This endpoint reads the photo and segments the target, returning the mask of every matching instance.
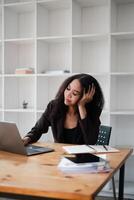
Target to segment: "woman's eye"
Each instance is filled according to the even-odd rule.
[[[79,94],[77,93],[73,93],[74,96],[79,96]]]
[[[65,88],[68,90],[70,90],[70,87]]]

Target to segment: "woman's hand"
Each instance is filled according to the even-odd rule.
[[[91,102],[95,93],[95,87],[93,83],[91,87],[89,84],[89,88],[86,94],[84,90],[84,92],[82,97],[78,103],[78,106],[85,106],[85,104]]]
[[[30,143],[31,139],[30,137],[24,137],[22,140],[24,144],[24,146],[26,146]]]
[[[85,103],[86,104],[92,101],[93,97],[95,93],[95,87],[93,83],[91,87],[90,85],[87,93],[85,93],[85,90],[82,97],[78,103],[79,114],[80,114],[81,119],[83,119],[87,116],[87,112],[85,107]]]

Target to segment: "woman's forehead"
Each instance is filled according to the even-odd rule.
[[[70,84],[71,88],[75,90],[81,91],[82,88],[80,83],[78,79],[74,79]]]

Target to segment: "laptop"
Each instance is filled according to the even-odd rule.
[[[23,142],[20,135],[19,131],[15,123],[9,122],[0,122],[0,150],[7,151],[13,153],[15,153],[30,156],[30,155],[34,155],[44,153],[51,152],[55,150],[49,147],[43,147],[32,145],[24,146]]]

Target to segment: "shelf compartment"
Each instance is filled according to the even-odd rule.
[[[5,53],[4,54],[5,70],[5,74],[15,74],[15,69],[18,68],[27,68],[31,67],[31,68],[35,69],[35,44],[34,40],[12,40],[10,41],[6,41],[4,45],[4,49]]]
[[[37,35],[38,37],[47,36],[55,36],[70,35],[71,33],[71,1],[65,0],[59,0],[55,1],[51,1],[39,2],[37,4]]]
[[[132,111],[130,112],[134,111],[134,95],[133,90],[134,80],[134,76],[112,76],[111,79],[111,98],[110,96],[111,101],[110,110],[115,112],[118,111],[122,111],[127,112]]]
[[[109,53],[110,55],[109,48],[109,41],[107,37],[103,38],[99,38],[98,40],[95,40],[91,37],[76,37],[78,38],[73,38],[72,43],[72,69],[73,73],[81,72],[94,73],[108,73],[110,69],[109,59]]]
[[[113,115],[109,118],[111,118],[111,122],[110,123],[112,127],[112,133],[110,141],[110,143],[114,145],[114,146],[131,147],[133,146],[133,139],[132,141],[133,135],[133,127],[134,115]]]
[[[134,17],[134,1],[132,0],[112,0],[111,3],[111,31],[114,32],[134,32],[134,20],[132,20]]]
[[[23,102],[24,100],[29,103],[28,104],[27,108],[30,109],[34,109],[35,107],[35,78],[33,77],[5,77],[4,82],[5,91],[4,92],[4,108],[7,109],[17,109],[18,111],[23,108]],[[24,110],[26,110],[25,108]]]
[[[110,123],[110,117],[108,112],[102,111],[100,118],[101,124],[104,125],[108,126]]]
[[[94,74],[94,78],[96,78],[96,79],[99,83],[103,93],[104,97],[104,102],[105,100],[104,106],[104,110],[109,110],[109,106],[111,105],[109,105],[110,99],[109,101],[110,95],[109,89],[110,85],[109,76],[101,75],[103,76],[95,75]]]
[[[60,86],[67,76],[63,76],[59,77],[55,76],[56,77],[38,77],[37,80],[37,110],[43,110],[43,112],[46,108],[46,107],[49,102],[50,101],[55,98],[56,93],[57,93]],[[42,90],[45,92],[42,92],[42,91],[38,89],[42,87],[42,85],[44,89]],[[47,94],[47,99],[46,96],[46,92]]]
[[[37,73],[53,73],[53,71],[57,72],[57,74],[59,70],[59,74],[62,70],[63,72],[66,70],[70,72],[71,70],[71,43],[69,39],[59,39],[51,40],[39,39],[37,42]]]
[[[110,19],[109,6],[109,1],[103,0],[97,1],[77,0],[73,0],[72,3],[73,3],[72,6],[72,29],[73,35],[78,34],[83,34],[104,33],[108,33],[109,31],[109,23]]]
[[[134,35],[130,35],[130,39],[129,37],[125,38],[120,38],[116,36],[113,36],[111,42],[111,72],[134,73],[134,61],[133,57],[134,47]]]
[[[7,121],[16,123],[17,126],[20,134],[22,138],[23,137],[31,130],[32,126],[33,127],[35,123],[35,115],[34,111],[33,113],[28,113],[30,112],[26,113],[10,112],[5,112],[4,115],[4,120]]]
[[[4,34],[5,39],[9,39],[24,38],[33,38],[35,35],[35,8],[33,3],[26,3],[19,5],[19,4],[7,6],[7,4],[4,8],[4,15],[5,25],[4,29],[5,35]]]

